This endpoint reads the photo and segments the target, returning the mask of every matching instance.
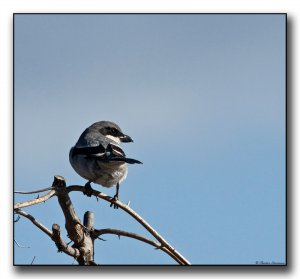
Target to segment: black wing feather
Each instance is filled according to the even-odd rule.
[[[90,155],[95,154],[93,155],[99,154],[99,155],[103,154],[104,156],[106,149],[101,145],[97,145],[99,146],[85,147],[74,147],[73,150],[73,156],[78,154],[81,155]]]
[[[74,147],[73,152],[73,156],[77,154],[82,155],[86,155],[88,159],[89,158],[95,158],[104,162],[114,161],[117,162],[125,162],[131,164],[141,164],[143,163],[135,159],[127,158],[123,150],[119,147],[113,144],[108,144],[106,148],[104,148],[100,143],[100,145],[92,147]]]

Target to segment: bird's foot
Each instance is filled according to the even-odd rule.
[[[93,188],[91,186],[91,182],[87,182],[84,187],[85,187],[83,194],[89,197],[91,197],[93,192]]]
[[[111,202],[110,207],[114,206],[114,209],[118,209],[118,204],[117,206],[116,201],[118,201],[118,195],[116,195],[112,198]]]

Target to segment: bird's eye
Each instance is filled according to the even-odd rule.
[[[111,129],[111,134],[114,135],[118,134],[117,133],[117,130],[114,128]]]

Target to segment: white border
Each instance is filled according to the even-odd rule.
[[[1,44],[0,61],[1,76],[0,83],[0,116],[1,176],[1,192],[0,196],[1,202],[0,219],[2,223],[0,232],[2,245],[0,268],[3,278],[10,278],[43,276],[45,278],[58,277],[69,278],[85,276],[82,272],[75,273],[61,272],[53,273],[41,270],[40,273],[31,273],[12,266],[12,243],[11,216],[12,200],[11,196],[12,186],[12,57],[12,43],[13,13],[36,13],[43,12],[47,13],[58,12],[121,12],[200,12],[204,13],[211,12],[244,12],[271,12],[288,13],[289,24],[291,29],[289,35],[294,37],[288,41],[294,44],[288,50],[292,50],[290,62],[289,73],[292,77],[290,79],[289,92],[292,96],[293,103],[289,103],[292,111],[289,128],[293,131],[290,149],[291,160],[289,162],[290,173],[289,186],[294,194],[290,196],[290,202],[293,206],[289,209],[297,212],[290,212],[290,220],[292,232],[289,239],[291,252],[289,259],[291,267],[285,271],[279,270],[269,273],[267,269],[261,268],[261,272],[241,269],[236,270],[232,269],[230,273],[225,270],[221,272],[207,271],[207,268],[199,269],[192,271],[188,269],[182,272],[165,273],[161,276],[201,276],[218,277],[222,275],[228,276],[247,277],[274,277],[278,276],[299,277],[299,266],[295,252],[300,250],[297,238],[299,234],[299,207],[295,197],[299,194],[298,174],[296,168],[299,156],[299,152],[295,145],[299,140],[299,131],[297,123],[300,123],[299,114],[295,105],[299,105],[298,87],[296,70],[299,64],[299,60],[295,52],[299,49],[298,45],[299,37],[299,1],[295,0],[211,0],[207,1],[195,0],[154,0],[150,1],[134,0],[115,0],[105,1],[87,0],[83,1],[69,0],[48,0],[1,0],[0,5],[0,40]],[[150,277],[159,275],[150,271],[130,273],[125,271],[114,274],[118,277],[146,276]],[[86,276],[100,277],[113,275],[100,269],[96,272],[87,272]]]

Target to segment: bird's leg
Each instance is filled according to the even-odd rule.
[[[110,207],[114,206],[114,209],[118,209],[118,205],[115,203],[118,199],[119,191],[119,181],[116,186],[116,194],[114,196],[110,205]]]
[[[93,192],[93,188],[91,186],[91,181],[89,181],[85,184],[84,188],[85,186],[85,189],[83,193],[85,195],[89,197],[91,197]]]

